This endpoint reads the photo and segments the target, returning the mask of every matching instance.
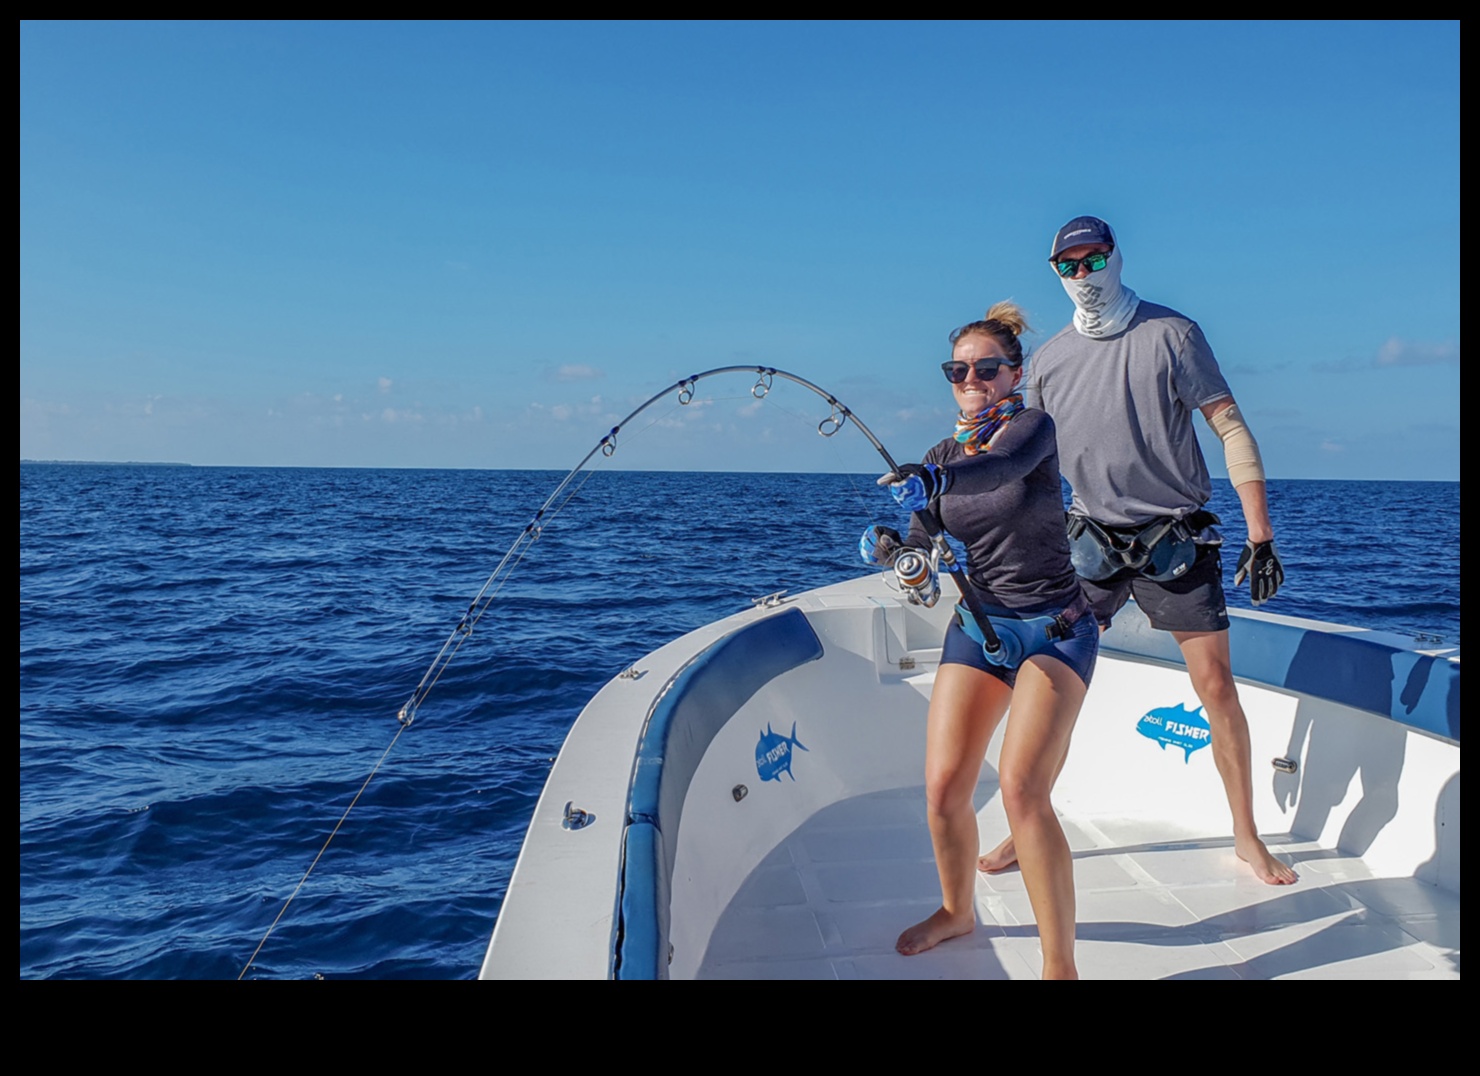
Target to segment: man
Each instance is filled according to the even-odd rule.
[[[1212,520],[1201,508],[1211,494],[1211,479],[1193,430],[1193,412],[1200,412],[1223,442],[1229,476],[1242,505],[1249,538],[1236,563],[1235,587],[1248,577],[1255,606],[1273,597],[1284,579],[1267,508],[1265,478],[1259,453],[1199,326],[1176,311],[1141,300],[1121,283],[1122,257],[1110,226],[1094,216],[1071,219],[1056,235],[1050,260],[1075,306],[1074,321],[1039,348],[1029,367],[1026,402],[1051,414],[1057,430],[1061,470],[1073,489],[1070,535],[1076,569],[1103,631],[1132,593],[1154,628],[1170,631],[1181,649],[1192,683],[1209,719],[1213,755],[1233,815],[1236,853],[1268,884],[1293,884],[1297,874],[1270,853],[1258,835],[1254,820],[1249,730],[1232,675],[1220,555],[1206,527]],[[1002,870],[1016,860],[1011,837],[978,861],[982,871]]]

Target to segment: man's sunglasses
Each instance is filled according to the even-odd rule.
[[[948,381],[953,384],[960,384],[966,381],[969,370],[974,369],[978,379],[984,382],[992,380],[996,377],[1001,366],[1010,364],[997,359],[982,359],[970,364],[957,360],[942,363],[942,369]]]
[[[1074,276],[1082,264],[1091,272],[1097,272],[1103,270],[1108,263],[1110,252],[1104,253],[1093,253],[1081,259],[1053,259],[1053,265],[1060,276],[1067,279]]]

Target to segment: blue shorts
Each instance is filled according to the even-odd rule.
[[[1076,602],[1080,616],[1071,624],[1071,633],[1034,652],[1055,658],[1067,665],[1088,687],[1090,683],[1098,652],[1100,632],[1096,617],[1083,607],[1082,603]],[[1015,686],[1017,667],[1010,668],[987,661],[981,644],[972,638],[953,617],[945,635],[940,663],[966,665],[992,675],[1011,687]],[[1004,615],[1005,611],[990,607],[985,610],[993,617]],[[1050,610],[1037,615],[1051,615],[1054,611]],[[1057,612],[1066,613],[1075,608],[1071,607]]]

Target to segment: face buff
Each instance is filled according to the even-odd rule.
[[[1093,272],[1081,279],[1059,279],[1075,306],[1073,320],[1074,328],[1082,335],[1093,338],[1102,338],[1112,336],[1124,330],[1133,318],[1139,302],[1138,295],[1121,284],[1122,258],[1118,246],[1111,251],[1106,267],[1098,272]]]

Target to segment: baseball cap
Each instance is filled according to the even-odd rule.
[[[1064,250],[1081,245],[1102,243],[1114,248],[1116,244],[1113,231],[1107,223],[1095,216],[1079,216],[1064,224],[1056,234],[1050,256],[1050,260],[1056,257]]]

